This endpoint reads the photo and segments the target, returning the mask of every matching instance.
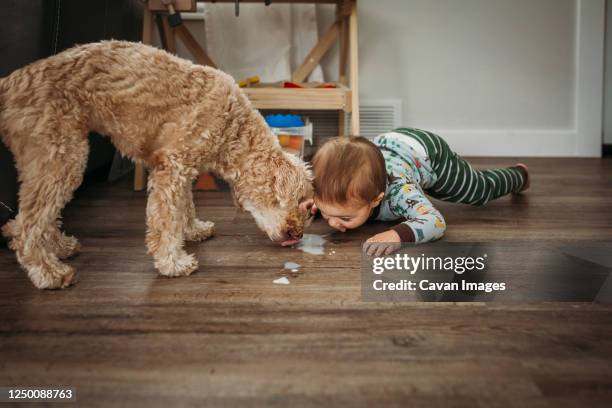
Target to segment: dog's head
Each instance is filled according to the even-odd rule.
[[[304,230],[312,220],[310,212],[299,205],[313,196],[312,173],[306,164],[295,156],[281,151],[260,169],[252,174],[253,178],[244,185],[241,192],[236,191],[236,197],[239,205],[252,214],[258,226],[275,242],[287,244],[294,243],[302,237]]]

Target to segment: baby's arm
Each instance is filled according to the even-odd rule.
[[[391,228],[399,235],[401,242],[425,243],[436,240],[442,237],[446,229],[446,225],[443,217],[440,212],[436,209],[425,195],[419,185],[415,183],[407,183],[404,181],[395,188],[391,189],[391,195],[389,198],[390,210],[398,216],[406,218],[407,220]]]
[[[446,228],[444,219],[438,210],[434,208],[418,184],[397,181],[395,186],[389,188],[389,207],[392,213],[398,217],[403,217],[407,220],[386,231],[378,234],[368,239],[364,245],[364,251],[371,256],[378,256],[387,255],[401,248],[401,242],[410,242],[418,244],[433,241],[442,237]]]

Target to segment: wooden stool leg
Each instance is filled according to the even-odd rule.
[[[183,24],[182,24],[174,28],[174,32],[178,38],[182,41],[189,51],[193,56],[198,64],[211,66],[212,68],[218,68],[210,57],[209,57],[190,32]]]
[[[168,22],[167,16],[162,16],[162,29],[166,45],[165,48],[167,51],[173,54],[176,54],[176,35],[174,30]]]
[[[143,164],[141,163],[136,163],[135,165],[134,182],[134,191],[141,191],[145,189],[147,181],[147,177],[145,168]]]
[[[359,104],[359,96],[358,85],[359,81],[358,68],[358,38],[357,15],[357,7],[356,0],[352,0],[349,29],[350,65],[350,77],[352,96],[352,116],[351,131],[353,135],[359,135],[360,131]]]
[[[154,15],[153,17],[153,12],[148,9],[145,4],[144,10],[143,23],[142,43],[147,44],[152,44],[152,30]]]
[[[336,18],[340,23],[339,46],[339,82],[343,85],[348,86],[347,77],[348,46],[349,38],[348,39],[349,28],[348,30],[349,24],[348,17],[343,13],[344,3],[337,4]]]
[[[337,3],[336,10],[336,18],[340,25],[339,42],[339,83],[346,86],[348,85],[346,73],[347,73],[348,49],[348,29],[349,25],[348,18],[344,12],[344,0]],[[338,136],[345,136],[345,122],[346,112],[342,110],[338,112]]]
[[[143,27],[142,42],[145,44],[152,44],[153,13],[149,10],[146,3],[144,8],[143,23]],[[146,186],[147,178],[145,169],[143,163],[136,163],[135,167],[134,180],[134,190],[139,191],[143,190]]]

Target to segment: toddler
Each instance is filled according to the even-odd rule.
[[[470,164],[453,152],[442,138],[430,132],[412,128],[401,128],[377,137],[371,141],[362,137],[339,137],[326,142],[315,154],[312,163],[315,180],[315,192],[314,199],[302,204],[314,214],[318,210],[332,227],[343,232],[360,226],[369,220],[387,221],[405,219],[389,230],[369,238],[363,248],[369,255],[378,256],[388,254],[400,248],[401,242],[424,243],[436,240],[443,236],[446,226],[443,216],[432,204],[425,194],[440,200],[480,206],[505,195],[525,191],[529,186],[528,171],[526,165],[520,163],[512,167],[481,170],[473,169]]]

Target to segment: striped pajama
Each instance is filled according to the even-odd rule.
[[[470,164],[450,149],[447,143],[440,137],[430,132],[411,128],[401,128],[393,131],[412,137],[421,143],[425,149],[431,161],[432,169],[437,177],[437,182],[424,190],[430,196],[443,201],[455,202],[479,206],[485,204],[490,201],[513,192],[518,192],[524,184],[524,176],[517,166],[502,168],[478,170],[473,168]]]

